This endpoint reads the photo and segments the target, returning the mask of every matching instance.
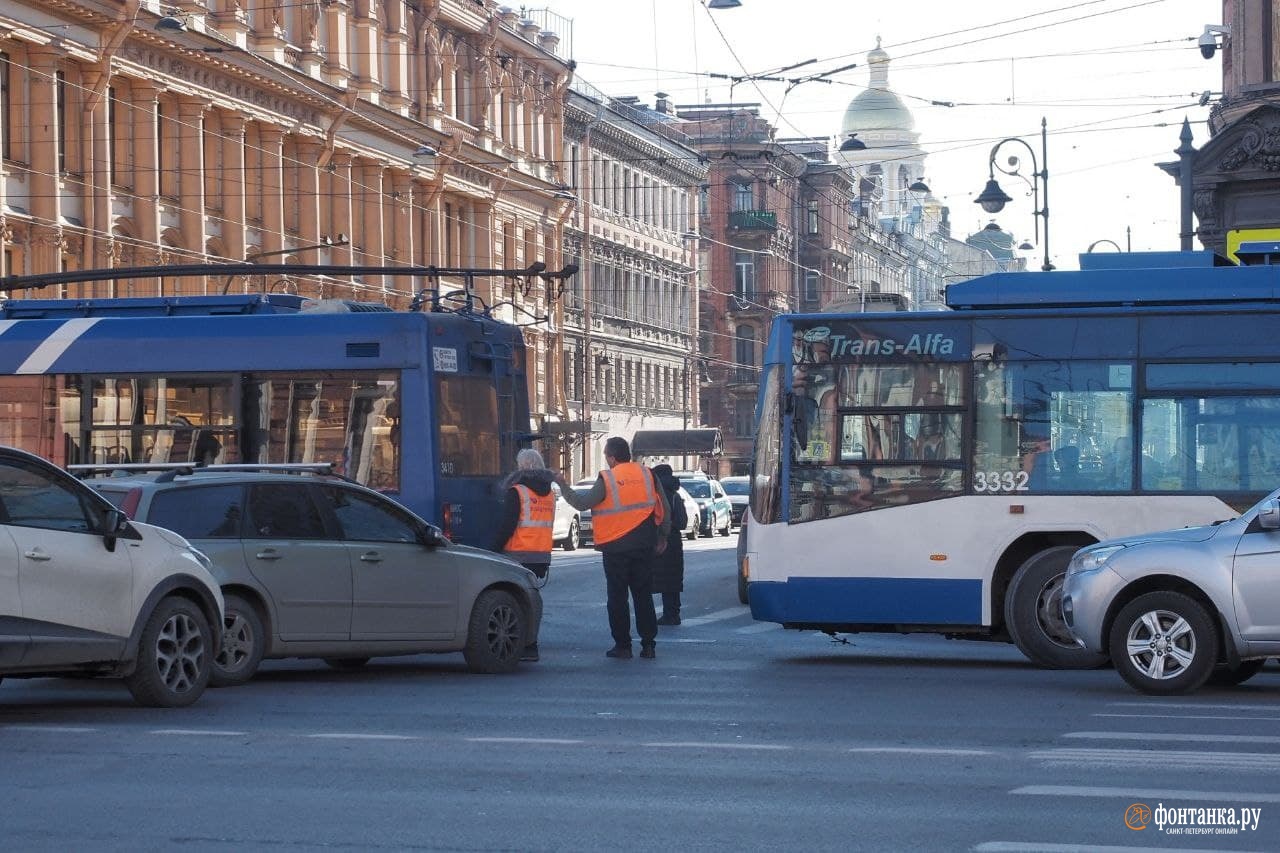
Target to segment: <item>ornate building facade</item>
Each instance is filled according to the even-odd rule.
[[[683,139],[663,95],[651,110],[632,98],[611,98],[583,87],[569,92],[566,110],[564,158],[570,190],[578,200],[567,222],[565,256],[580,266],[574,289],[566,295],[563,358],[566,396],[574,421],[560,431],[572,453],[567,462],[577,476],[586,476],[601,468],[604,438],[615,434],[631,440],[639,430],[679,430],[700,425],[696,351],[698,321],[697,247],[689,232],[696,224],[693,205],[708,168]]]
[[[567,202],[561,197],[564,94],[572,73],[548,14],[540,25],[488,0],[336,0],[322,2],[179,0],[176,10],[137,0],[15,0],[0,7],[0,275],[183,262],[242,261],[524,269],[538,260],[558,270]],[[265,275],[244,279],[146,279],[62,287],[30,296],[109,297],[284,289],[315,297],[384,301],[401,308],[424,288],[447,292],[464,286],[461,278],[358,277],[297,279]],[[477,295],[501,317],[526,324],[533,410],[539,420],[567,417],[560,386],[559,282],[478,280]]]
[[[1243,240],[1275,239],[1280,230],[1280,3],[1275,0],[1224,0],[1222,24],[1226,29],[1217,55],[1221,57],[1223,76],[1222,95],[1210,112],[1209,127],[1211,138],[1192,155],[1192,204],[1197,221],[1196,235],[1205,248],[1226,255]]]

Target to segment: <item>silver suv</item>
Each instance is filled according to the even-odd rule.
[[[178,535],[145,524],[131,523],[126,516],[63,470],[36,456],[11,448],[0,448],[0,676],[34,677],[79,674],[122,677],[134,697],[143,705],[172,707],[188,705],[197,700],[209,682],[219,640],[223,601],[206,557]]]
[[[131,517],[176,530],[207,554],[227,602],[222,654],[215,659],[212,682],[216,687],[249,681],[264,658],[321,658],[337,670],[360,667],[373,657],[438,652],[462,652],[471,671],[494,673],[515,670],[525,646],[536,642],[543,602],[528,569],[490,552],[452,543],[436,528],[386,496],[342,478],[317,473],[318,466],[212,466],[89,480],[91,485]]]
[[[1212,526],[1182,529],[1104,541],[1078,551],[1069,564],[1063,591],[1063,617],[1078,643],[1096,653],[1109,653],[1118,672],[1131,686],[1144,693],[1168,695],[1192,692],[1208,681],[1225,685],[1241,684],[1260,670],[1267,657],[1280,655],[1280,495],[1277,491],[1238,517]]]

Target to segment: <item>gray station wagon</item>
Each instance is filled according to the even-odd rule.
[[[373,657],[434,652],[462,652],[471,671],[490,673],[512,671],[526,646],[536,641],[543,605],[531,571],[491,552],[452,543],[435,527],[387,497],[337,476],[257,470],[244,466],[213,466],[90,479],[89,484],[132,518],[179,532],[208,556],[227,603],[222,649],[214,663],[214,685],[240,684],[251,678],[263,658],[321,658],[339,670],[361,666]]]

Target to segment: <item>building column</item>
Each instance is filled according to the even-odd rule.
[[[224,221],[222,228],[223,243],[228,257],[235,261],[243,260],[246,249],[245,225],[246,215],[245,145],[245,120],[241,114],[224,110],[221,114],[223,172],[221,184],[223,193],[222,206]]]
[[[262,169],[262,235],[260,252],[275,252],[281,250],[284,228],[283,167],[282,157],[283,129],[274,125],[262,124],[260,130]]]
[[[330,233],[348,235],[348,245],[331,249],[331,259],[334,264],[352,265],[354,256],[353,248],[358,238],[353,232],[352,217],[352,158],[350,154],[336,151],[330,158],[327,182],[329,189],[328,193]],[[349,278],[346,278],[345,293],[333,293],[334,298],[352,298],[352,291]]]
[[[367,265],[380,265],[385,264],[383,200],[383,184],[385,168],[381,163],[371,162],[366,164],[360,169],[364,232],[360,237],[364,255],[363,263]],[[378,290],[385,288],[384,279],[380,276],[368,276],[365,282]]]
[[[356,84],[361,96],[375,104],[380,103],[381,86],[380,79],[379,59],[382,49],[380,42],[376,4],[370,0],[357,0],[355,8],[355,44],[350,47],[360,56],[360,73],[357,78]]]
[[[347,0],[331,0],[323,6],[326,24],[325,57],[321,71],[323,80],[331,85],[345,87],[350,74],[347,62],[348,52],[348,32],[347,19],[350,12],[350,6]]]
[[[156,115],[159,89],[135,79],[131,83],[134,159],[134,186],[133,217],[137,232],[136,237],[146,248],[140,247],[135,255],[138,265],[144,265],[159,261],[160,231],[159,226],[159,187]]]
[[[58,163],[58,140],[57,111],[53,108],[57,96],[55,79],[58,57],[57,53],[33,47],[28,53],[31,70],[28,75],[31,107],[29,111],[30,122],[29,171],[30,210],[35,222],[32,231],[32,257],[28,268],[33,272],[56,272],[60,270],[61,232],[60,177]]]
[[[320,243],[321,234],[320,221],[320,171],[317,165],[323,148],[317,140],[303,139],[297,143],[298,156],[300,161],[298,178],[299,232],[301,242],[305,245],[315,245]]]
[[[182,98],[179,103],[178,149],[176,159],[179,164],[180,227],[184,246],[192,255],[191,261],[203,260],[206,254],[204,156],[204,115],[211,105],[208,101],[194,98]],[[208,291],[210,283],[189,279],[178,279],[174,290],[179,294],[186,290],[203,293]]]

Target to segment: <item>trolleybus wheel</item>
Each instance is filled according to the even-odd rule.
[[[1014,575],[1005,598],[1005,623],[1013,642],[1031,661],[1041,667],[1055,669],[1087,669],[1101,666],[1108,661],[1107,655],[1090,652],[1078,646],[1067,628],[1061,609],[1062,588],[1068,563],[1078,547],[1074,546],[1057,546],[1041,551],[1026,560]]]

